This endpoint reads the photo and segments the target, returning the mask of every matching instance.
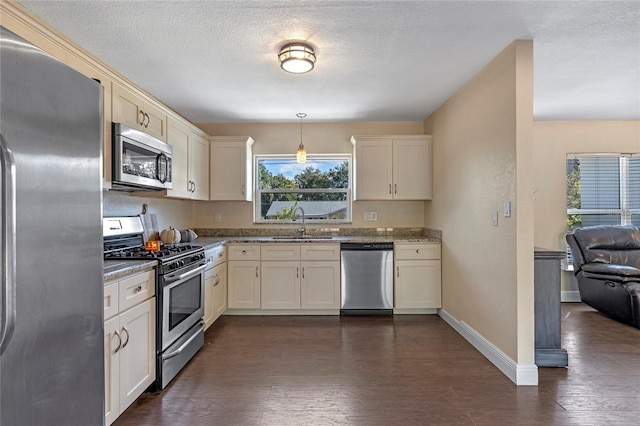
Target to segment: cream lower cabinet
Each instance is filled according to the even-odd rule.
[[[252,245],[239,244],[227,246],[228,254],[227,276],[228,292],[228,309],[260,309],[261,305],[260,286],[260,245]]]
[[[339,259],[340,251],[338,244],[313,244],[285,244],[263,245],[261,253],[261,266],[262,272],[261,291],[262,309],[340,309],[340,266]]]
[[[208,268],[205,272],[205,294],[204,313],[205,331],[223,314],[227,307],[227,263],[226,248],[223,246],[218,246],[213,249],[205,251],[207,258]]]
[[[412,243],[408,244],[396,243],[394,247],[394,265],[395,313],[427,313],[431,310],[441,308],[441,251],[439,243]]]
[[[105,373],[105,422],[108,426],[151,385],[156,378],[155,337],[155,271],[148,271],[105,284],[104,299],[104,351]]]

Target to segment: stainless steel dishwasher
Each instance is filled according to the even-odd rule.
[[[393,243],[341,243],[341,315],[391,315],[393,311]]]

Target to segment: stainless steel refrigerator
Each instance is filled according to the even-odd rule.
[[[104,423],[103,276],[101,210],[101,120],[102,90],[98,83],[83,76],[0,26],[0,185],[2,201],[1,221],[2,297],[0,305],[0,422],[1,426],[40,425],[100,425]]]

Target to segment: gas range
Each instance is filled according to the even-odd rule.
[[[203,247],[187,244],[162,245],[158,251],[147,251],[144,247],[142,222],[139,217],[117,217],[103,218],[103,251],[105,260],[158,260],[157,272],[161,275],[195,264],[202,263],[205,257]]]
[[[146,251],[143,237],[144,231],[141,219],[135,215],[131,217],[111,217],[103,219],[103,248],[105,260],[157,260],[157,273],[155,297],[156,301],[156,381],[152,387],[156,390],[164,389],[169,383],[204,344],[204,324],[202,318],[204,314],[204,271],[206,267],[204,249],[199,246],[187,244],[162,245],[159,251]]]
[[[158,274],[165,274],[169,272],[189,265],[195,263],[199,263],[203,261],[205,257],[203,247],[186,244],[184,245],[174,245],[162,246],[160,250],[156,251],[148,251],[142,246],[130,247],[105,253],[104,260],[158,260]]]

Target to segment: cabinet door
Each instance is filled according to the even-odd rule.
[[[410,309],[441,308],[441,260],[425,260],[417,261],[409,260],[403,261],[398,259],[395,263],[396,270],[395,279],[395,307],[401,309]]]
[[[213,323],[214,319],[214,291],[215,279],[213,269],[212,269],[205,272],[204,293],[204,313],[203,318],[205,325],[205,331]]]
[[[209,200],[209,143],[202,137],[192,132],[190,137],[189,146],[189,178],[193,184],[192,199],[201,200]]]
[[[155,298],[152,298],[120,314],[120,331],[123,342],[120,352],[120,405],[123,410],[136,400],[155,379],[156,368],[155,325]]]
[[[431,158],[430,141],[424,138],[417,138],[414,140],[393,140],[393,198],[401,200],[424,200],[431,199]]]
[[[213,137],[210,147],[210,200],[241,200],[252,201],[252,196],[250,174],[251,167],[247,141],[216,141]]]
[[[107,189],[111,188],[112,174],[112,133],[111,129],[112,115],[112,81],[100,70],[85,60],[73,54],[67,55],[66,63],[79,72],[88,77],[99,81],[103,89],[103,178],[103,188]]]
[[[355,200],[385,200],[392,199],[392,141],[387,139],[357,139],[355,147],[355,168],[356,172],[355,181]]]
[[[217,320],[227,309],[227,263],[218,264],[214,269],[213,300],[213,321]]]
[[[228,261],[228,306],[231,310],[233,308],[240,309],[259,309],[261,304],[260,285],[260,261]]]
[[[190,198],[191,196],[188,173],[189,163],[188,147],[189,145],[189,130],[181,123],[174,120],[169,121],[167,140],[168,144],[172,146],[172,189],[166,192],[169,197],[183,198]]]
[[[340,261],[313,261],[307,262],[303,261],[301,264],[301,309],[340,309]]]
[[[149,134],[164,142],[167,140],[167,130],[166,125],[167,121],[167,117],[165,112],[159,108],[144,102],[143,107],[143,112],[145,116],[142,126],[144,132]]]
[[[112,85],[112,120],[117,123],[122,123],[136,129],[143,130],[142,124],[144,120],[144,113],[142,110],[142,100],[138,98],[135,94],[122,86],[114,82]]]
[[[112,121],[122,123],[144,132],[164,142],[167,140],[166,129],[166,114],[160,109],[147,103],[134,93],[126,88],[114,82],[112,86]]]
[[[300,306],[300,261],[274,261],[274,262],[261,262],[262,276],[261,288],[262,309],[298,309]]]
[[[119,381],[119,353],[121,342],[119,332],[119,317],[116,317],[104,322],[104,353],[105,375],[105,424],[109,425],[120,415],[119,394],[120,390]]]

